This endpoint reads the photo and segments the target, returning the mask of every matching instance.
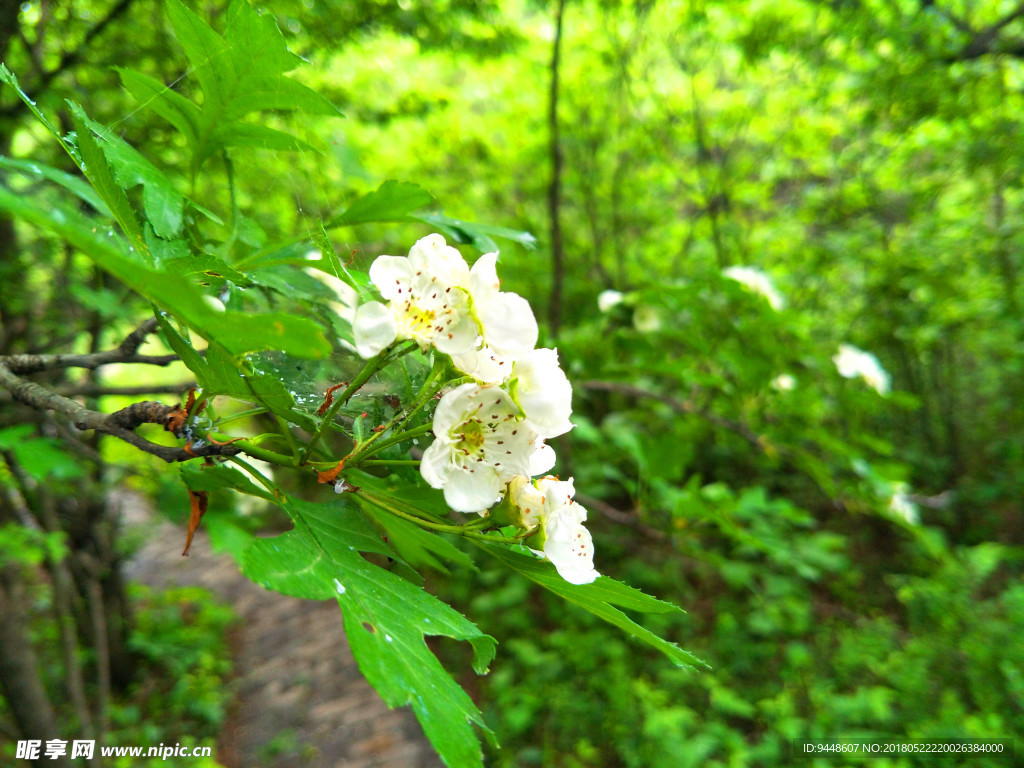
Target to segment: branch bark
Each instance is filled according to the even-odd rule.
[[[92,430],[117,437],[139,449],[157,456],[168,462],[178,462],[201,456],[218,455],[233,455],[239,452],[239,448],[228,445],[207,444],[199,448],[189,450],[157,444],[138,435],[133,430],[144,423],[154,423],[166,426],[170,415],[178,411],[178,406],[170,406],[154,401],[145,401],[133,404],[111,414],[106,414],[86,408],[76,401],[62,396],[38,384],[23,379],[15,375],[0,358],[0,386],[10,391],[14,399],[40,410],[55,411],[69,418],[78,430]]]

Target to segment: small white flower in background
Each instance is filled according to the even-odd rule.
[[[573,500],[575,492],[572,478],[564,482],[550,477],[542,478],[531,484],[525,477],[512,479],[509,488],[513,503],[520,509],[524,526],[528,528],[540,526],[544,533],[543,553],[555,566],[560,576],[568,582],[579,585],[593,582],[600,575],[593,566],[594,551],[591,533],[582,525],[587,518],[587,509]]]
[[[504,486],[516,475],[530,476],[547,472],[554,464],[554,452],[519,415],[519,409],[505,390],[498,387],[466,383],[445,394],[438,405],[433,420],[434,442],[425,450],[420,466],[421,475],[432,487],[442,489],[447,503],[454,511],[477,512],[487,509],[497,501]]]
[[[790,391],[794,389],[797,383],[795,378],[789,374],[781,374],[772,379],[770,386],[779,391]]]
[[[917,505],[912,502],[910,497],[908,484],[902,482],[892,483],[893,494],[889,503],[889,511],[898,516],[911,525],[917,525],[920,521]]]
[[[846,378],[860,377],[880,394],[885,395],[889,392],[891,384],[891,377],[883,368],[876,357],[851,345],[841,344],[837,355],[833,356],[833,360],[840,375]]]
[[[418,241],[411,249],[408,257],[380,256],[370,265],[370,278],[388,304],[369,302],[357,308],[353,322],[354,337],[359,354],[366,358],[374,356],[397,340],[412,339],[425,349],[431,345],[448,354],[462,353],[472,348],[479,333],[479,328],[470,310],[468,288],[470,277],[468,267],[458,250],[446,245],[442,235],[432,234]]]
[[[655,307],[647,305],[641,305],[635,309],[633,316],[633,324],[635,329],[644,333],[650,333],[660,330],[662,326],[661,316],[659,310]]]
[[[778,310],[784,307],[784,300],[774,286],[769,276],[757,268],[746,266],[733,266],[723,270],[723,275],[740,283],[750,290],[766,298],[773,309]]]
[[[600,312],[606,313],[616,306],[624,301],[624,294],[616,290],[608,289],[600,293],[597,298],[598,307]]]
[[[523,410],[528,424],[543,438],[551,438],[568,432],[573,426],[569,419],[571,412],[572,386],[559,364],[557,350],[543,348],[532,350],[516,361],[513,367],[513,398]]]

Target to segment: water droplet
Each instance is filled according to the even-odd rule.
[[[333,579],[335,586],[336,590],[338,594],[345,594],[346,590],[345,586],[336,578]]]
[[[386,634],[385,635],[385,640],[390,643],[393,642],[393,638],[390,635]]]

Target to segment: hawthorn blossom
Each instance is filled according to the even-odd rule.
[[[846,378],[853,378],[860,377],[880,394],[885,395],[890,391],[891,381],[890,375],[884,370],[876,357],[851,345],[841,344],[839,348],[839,353],[832,358],[840,375]]]
[[[796,379],[790,374],[784,373],[777,376],[771,381],[770,386],[778,391],[784,392],[793,390],[797,384]]]
[[[503,388],[466,383],[444,395],[435,411],[433,425],[435,440],[425,451],[420,464],[421,475],[433,487],[443,490],[446,502],[454,511],[477,512],[487,509],[497,501],[504,486],[516,475],[530,476],[545,473],[555,464],[554,451],[546,445],[534,429],[520,417],[519,408]]]
[[[747,289],[764,297],[775,311],[784,308],[784,299],[774,286],[769,276],[757,268],[748,266],[733,266],[723,270],[723,275],[744,285]]]
[[[380,256],[373,262],[369,271],[370,279],[388,303],[368,302],[357,309],[352,324],[357,351],[365,358],[374,356],[398,340],[413,339],[424,349],[433,346],[446,354],[458,354],[472,348],[479,333],[479,328],[470,308],[468,287],[470,281],[469,268],[457,250],[447,245],[440,234],[432,234],[419,240],[410,250],[408,257]]]
[[[487,253],[479,258],[470,272],[469,285],[473,311],[479,323],[480,333],[471,347],[460,353],[452,354],[453,362],[458,369],[485,383],[496,384],[506,381],[512,374],[512,367],[517,359],[534,349],[539,335],[538,326],[530,304],[523,297],[513,292],[501,292],[496,270],[497,253]]]
[[[598,307],[600,312],[606,313],[619,304],[623,302],[625,298],[624,294],[619,291],[612,289],[607,289],[599,294],[597,298]]]
[[[587,518],[587,510],[573,499],[575,492],[572,478],[564,482],[547,476],[532,483],[525,477],[516,477],[509,483],[509,493],[514,504],[519,508],[523,525],[528,529],[539,526],[542,531],[542,552],[554,565],[560,576],[568,582],[579,585],[591,583],[600,575],[595,569],[593,563],[594,552],[591,534],[583,525]]]
[[[557,350],[543,348],[532,350],[514,363],[512,371],[513,381],[512,396],[524,412],[527,423],[543,438],[551,438],[568,432],[573,426],[569,419],[572,409],[571,405],[572,387],[565,374],[559,365]]]

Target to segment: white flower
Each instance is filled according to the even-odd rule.
[[[442,235],[432,234],[418,241],[411,249],[408,257],[380,256],[370,265],[370,279],[389,303],[370,302],[359,307],[355,313],[353,329],[357,350],[362,357],[372,357],[398,340],[413,339],[424,349],[431,345],[448,354],[462,353],[472,348],[480,330],[471,313],[468,294],[469,270],[458,250],[446,245]]]
[[[606,313],[619,304],[623,302],[624,298],[624,294],[616,290],[608,289],[600,293],[597,298],[598,307],[600,312]]]
[[[893,494],[889,503],[889,511],[901,518],[911,525],[917,525],[920,521],[917,505],[912,502],[908,493],[909,489],[906,483],[898,482],[892,484]]]
[[[832,358],[841,376],[848,378],[860,377],[880,394],[884,395],[889,392],[891,383],[890,375],[884,370],[875,356],[851,345],[841,344],[839,348],[839,353]]]
[[[531,476],[548,471],[554,464],[554,452],[519,415],[519,408],[502,388],[466,383],[443,396],[434,415],[433,430],[436,438],[424,453],[420,467],[421,474],[431,487],[443,489],[446,502],[454,511],[475,512],[489,508],[499,497],[503,486],[517,475]]]
[[[557,350],[541,348],[531,351],[515,362],[513,369],[514,386],[512,396],[522,409],[528,422],[542,438],[551,438],[568,432],[573,426],[570,421],[572,390],[571,384],[559,364]]]
[[[482,382],[494,384],[506,381],[512,374],[512,367],[516,359],[533,350],[537,342],[539,331],[532,309],[524,298],[512,292],[500,292],[496,269],[497,253],[487,253],[479,258],[470,272],[469,288],[474,312],[480,324],[480,334],[471,347],[463,352],[452,354],[453,363],[460,370]]]
[[[769,276],[755,267],[743,266],[733,266],[724,270],[723,275],[740,283],[750,290],[766,298],[773,309],[778,310],[784,306],[784,300],[774,286]]]
[[[790,391],[794,389],[797,383],[795,378],[789,374],[780,374],[772,380],[770,386],[779,391]]]
[[[633,320],[633,324],[636,330],[645,333],[654,332],[660,330],[663,324],[659,310],[655,307],[648,305],[641,305],[634,310]]]
[[[523,525],[528,528],[540,525],[544,534],[543,553],[555,566],[560,576],[571,584],[585,584],[593,582],[599,575],[593,566],[594,549],[591,534],[582,524],[587,518],[587,509],[573,500],[574,492],[573,480],[561,481],[549,477],[541,478],[532,484],[525,477],[513,479],[509,486],[512,501],[521,510]]]

